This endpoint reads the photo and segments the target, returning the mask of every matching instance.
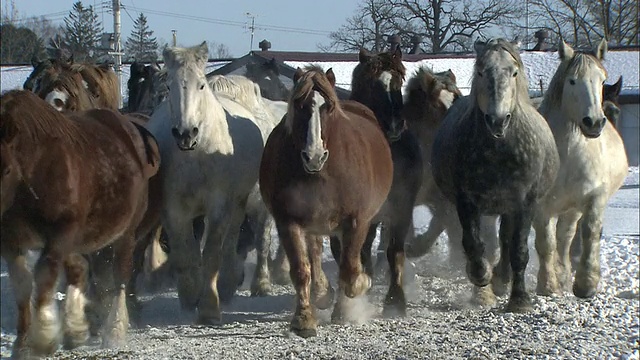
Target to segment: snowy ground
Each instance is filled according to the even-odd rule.
[[[534,297],[534,312],[526,314],[509,314],[501,310],[507,299],[501,297],[498,308],[481,310],[469,306],[470,286],[461,267],[451,267],[447,260],[446,237],[442,237],[432,253],[407,266],[406,289],[409,302],[408,317],[403,319],[383,319],[380,314],[386,287],[382,282],[375,285],[367,298],[354,300],[354,304],[360,311],[360,323],[346,326],[330,324],[330,310],[318,311],[320,322],[317,337],[304,340],[287,332],[294,302],[293,291],[290,287],[275,287],[273,296],[262,298],[250,298],[246,285],[230,306],[223,308],[223,325],[216,327],[192,326],[192,319],[181,315],[175,291],[143,297],[145,327],[130,330],[128,346],[120,349],[101,350],[97,341],[73,351],[59,351],[55,357],[61,359],[99,358],[126,359],[189,359],[200,358],[223,359],[546,359],[554,358],[598,359],[638,359],[640,343],[639,332],[639,176],[637,167],[632,167],[624,186],[612,199],[606,213],[602,246],[602,288],[594,299],[580,300],[570,294],[556,298]],[[15,306],[4,262],[0,281],[2,326],[1,353],[3,358],[9,356],[15,335]],[[533,293],[538,265],[537,257],[531,241],[527,283],[529,290]],[[417,232],[424,232],[430,216],[425,208],[415,208]],[[334,286],[336,282],[336,266],[326,250],[326,257],[324,265]],[[251,271],[254,265],[251,258],[247,266]]]

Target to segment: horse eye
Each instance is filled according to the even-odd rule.
[[[569,82],[571,85],[575,85],[575,80],[571,79],[570,78]]]
[[[481,71],[478,71],[477,75],[480,77],[484,76],[483,75]]]
[[[204,84],[200,85],[200,88],[198,89],[203,90],[205,86],[205,85]]]
[[[518,71],[515,71],[513,75],[513,77],[516,77],[518,75]]]

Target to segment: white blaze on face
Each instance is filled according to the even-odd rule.
[[[381,73],[379,77],[379,81],[383,84],[383,88],[384,88],[386,92],[390,102],[391,102],[391,85],[392,75],[389,71],[385,71]]]
[[[313,104],[308,128],[306,148],[305,150],[312,159],[316,156],[321,156],[324,151],[323,141],[321,137],[322,133],[320,111],[320,107],[326,102],[319,92],[314,91]]]
[[[455,94],[449,91],[445,90],[441,90],[440,94],[439,99],[446,109],[449,109],[453,103],[455,99]]]
[[[59,111],[63,111],[65,106],[68,99],[68,95],[66,92],[56,89],[51,92],[45,97],[45,101],[55,108],[55,109]]]

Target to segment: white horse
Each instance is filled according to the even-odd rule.
[[[163,182],[163,223],[168,235],[170,250],[169,258],[177,274],[178,292],[182,308],[186,310],[198,310],[197,322],[206,324],[220,322],[220,305],[217,286],[219,281],[222,288],[235,288],[237,283],[235,271],[237,239],[240,227],[245,215],[247,199],[257,183],[259,166],[264,144],[262,134],[252,111],[223,93],[214,93],[208,85],[205,75],[205,67],[208,56],[208,46],[204,43],[190,48],[171,47],[163,51],[169,89],[167,100],[156,108],[147,126],[155,136],[161,148],[163,163],[161,174]],[[205,218],[205,227],[202,250],[194,240],[192,220],[202,214]],[[220,270],[226,271],[219,279]]]
[[[607,121],[602,106],[602,86],[607,76],[606,71],[601,63],[607,51],[607,41],[603,39],[591,54],[576,52],[562,40],[559,45],[559,54],[561,61],[539,108],[540,113],[546,118],[553,132],[560,156],[561,164],[555,183],[541,204],[534,224],[536,233],[536,248],[540,259],[537,292],[542,295],[549,295],[569,290],[571,286],[571,267],[570,248],[578,221],[582,218],[582,254],[576,271],[573,293],[580,298],[592,297],[596,292],[600,277],[600,242],[604,212],[607,202],[623,183],[628,171],[628,163],[622,139],[611,123]],[[554,228],[552,219],[556,216],[558,220]]]
[[[227,94],[253,112],[265,142],[273,129],[283,117],[287,110],[287,103],[282,101],[273,101],[262,97],[259,85],[243,75],[214,75],[209,80],[209,84],[213,91]],[[258,183],[250,195],[247,205],[247,215],[254,237],[252,241],[256,246],[257,254],[257,264],[251,286],[251,292],[253,296],[261,296],[269,293],[271,285],[269,266],[271,238],[271,230],[273,226],[273,219],[266,207],[260,194]],[[274,275],[279,279],[284,277],[289,278],[289,273],[281,270]],[[283,253],[279,247],[279,255]],[[283,283],[280,279],[277,283]],[[242,255],[246,257],[246,252]]]

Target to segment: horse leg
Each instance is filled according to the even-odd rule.
[[[243,206],[235,206],[235,208],[220,213],[226,216],[221,216],[216,213],[211,213],[207,215],[206,241],[204,245],[202,258],[203,262],[203,280],[200,298],[198,304],[198,314],[197,323],[202,324],[218,324],[221,320],[220,301],[229,302],[235,292],[237,285],[237,241],[241,225],[245,215]]]
[[[67,283],[67,287],[65,299],[64,343],[65,349],[73,349],[86,343],[89,337],[89,324],[86,317],[85,308],[87,304],[87,299],[85,295],[87,286],[88,262],[81,254],[71,254],[64,260],[64,265]]]
[[[257,259],[256,268],[252,282],[251,289],[251,296],[267,296],[271,291],[271,284],[269,268],[269,264],[271,245],[271,231],[273,224],[273,218],[268,213],[265,207],[263,215],[259,219],[257,224],[255,233],[256,237],[256,243]]]
[[[499,235],[497,232],[497,217],[493,216],[482,216],[480,222],[480,237],[484,240],[485,246],[485,256],[491,264],[495,264],[499,261],[501,252],[500,248],[500,244]],[[506,270],[507,269],[511,270],[507,266]]]
[[[304,231],[299,226],[292,224],[285,224],[279,223],[276,219],[276,225],[278,232],[280,243],[284,249],[289,260],[290,266],[290,276],[296,292],[296,309],[290,324],[290,329],[297,335],[304,338],[315,336],[317,335],[317,322],[311,302],[310,290],[311,280],[311,267],[308,255]],[[311,237],[310,240],[317,240]]]
[[[43,356],[53,354],[57,349],[61,339],[61,326],[58,311],[58,306],[53,297],[56,287],[60,268],[62,260],[62,256],[57,250],[45,246],[35,266],[34,276],[36,288],[34,306],[34,314],[28,337],[30,346],[34,354]]]
[[[514,235],[514,224],[511,217],[503,216],[500,222],[499,238],[500,244],[499,248],[500,250],[499,260],[495,266],[491,286],[493,293],[498,296],[502,296],[507,293],[509,285],[512,281],[510,251],[510,245],[511,239]],[[492,302],[495,303],[495,297]]]
[[[525,281],[525,271],[529,260],[528,243],[528,236],[530,232],[532,219],[532,207],[530,203],[525,203],[523,208],[513,214],[508,216],[502,215],[503,221],[506,217],[508,221],[513,221],[513,236],[510,243],[505,240],[501,245],[509,244],[509,253],[512,272],[513,276],[512,287],[510,297],[505,310],[512,312],[527,312],[532,310],[532,304],[531,299],[526,290]]]
[[[582,249],[582,228],[584,221],[580,218],[576,227],[576,233],[571,243],[570,253],[571,259],[572,268],[576,269],[581,255]]]
[[[538,209],[534,219],[535,241],[535,246],[539,259],[540,265],[537,278],[537,286],[536,291],[538,295],[549,296],[560,293],[556,273],[557,252],[556,239],[556,233],[550,217],[544,214],[545,209]]]
[[[584,223],[582,227],[582,252],[579,264],[577,268],[573,288],[574,295],[581,298],[588,298],[595,295],[600,278],[600,244],[602,233],[602,222],[605,205],[604,200],[602,203],[592,204],[591,208],[586,211],[584,215]]]
[[[31,298],[33,278],[28,265],[25,251],[2,248],[2,257],[6,260],[15,300],[17,305],[18,313],[16,338],[13,344],[12,359],[26,359],[30,358],[28,343],[28,335],[31,322]]]
[[[570,291],[572,279],[572,270],[570,250],[573,240],[576,234],[577,224],[582,214],[575,211],[571,211],[561,214],[558,218],[556,228],[556,233],[558,260],[556,264],[556,274],[560,287],[560,291]]]
[[[408,207],[407,211],[400,211],[395,215],[390,227],[390,242],[387,251],[387,259],[390,270],[390,286],[384,302],[383,314],[385,317],[406,316],[406,299],[403,287],[403,278],[405,258],[404,243],[408,232],[413,229],[412,213],[413,209]]]
[[[289,261],[286,255],[284,248],[280,242],[279,242],[275,258],[271,264],[271,271],[273,282],[274,284],[283,285],[287,285],[291,284],[290,271],[290,266]]]
[[[427,254],[431,249],[440,235],[445,230],[445,226],[441,217],[435,212],[431,219],[426,232],[422,234],[415,236],[411,242],[406,246],[406,256],[409,258],[418,258]]]
[[[307,235],[306,240],[308,255],[310,262],[310,266],[312,286],[311,291],[312,301],[315,306],[320,309],[327,309],[332,305],[335,292],[331,286],[322,267],[323,236],[311,236]]]
[[[88,292],[90,301],[86,309],[86,311],[90,326],[90,333],[93,335],[99,335],[105,320],[109,313],[114,292],[115,283],[113,277],[113,260],[114,254],[112,246],[108,246],[90,255],[89,254],[91,290]]]
[[[353,298],[362,294],[370,288],[372,283],[370,277],[363,270],[362,259],[362,249],[367,233],[370,233],[375,226],[362,221],[354,220],[350,223],[343,225],[343,232],[341,242],[341,250],[339,259],[337,260],[339,265],[338,290],[338,296],[337,301],[331,316],[331,322],[338,324],[343,324],[347,322],[349,318],[347,302],[349,298]]]
[[[236,291],[244,282],[245,276],[244,265],[248,256],[248,254],[256,245],[257,237],[254,228],[258,226],[259,223],[257,219],[250,220],[251,216],[247,213],[240,227],[237,243],[236,254],[237,263],[235,264],[239,277],[237,282]],[[257,275],[257,267],[254,276],[254,280]],[[253,285],[253,279],[252,281],[252,287]]]
[[[168,276],[168,255],[163,249],[161,243],[163,237],[166,237],[166,233],[161,226],[159,226],[146,235],[145,243],[149,243],[149,245],[144,247],[145,253],[143,254],[144,258],[144,271],[146,275],[146,289],[151,292],[156,292],[162,287],[165,277]],[[134,266],[134,277],[136,277],[135,272],[138,272]],[[138,255],[134,255],[134,259],[136,259]],[[143,245],[137,245],[138,247]]]
[[[195,241],[194,236],[193,222],[191,218],[174,214],[166,217],[163,223],[167,236],[170,249],[169,256],[169,261],[170,265],[175,271],[177,279],[177,290],[182,310],[190,313],[194,312],[198,303],[201,287],[201,273],[200,268],[202,263],[199,243]]]
[[[102,332],[102,348],[110,348],[124,345],[129,325],[129,317],[128,306],[132,308],[135,306],[131,304],[132,297],[128,296],[127,291],[127,287],[131,279],[133,263],[132,265],[133,252],[136,244],[136,239],[133,233],[129,234],[125,234],[113,244],[114,249],[113,266],[113,271],[115,290],[115,294],[108,317],[105,322],[104,328]]]
[[[457,200],[457,208],[459,220],[462,226],[463,233],[462,238],[462,242],[465,254],[467,258],[466,272],[469,279],[472,284],[481,287],[488,285],[492,277],[492,270],[489,263],[484,256],[484,243],[479,235],[480,215],[476,206],[462,196]]]

